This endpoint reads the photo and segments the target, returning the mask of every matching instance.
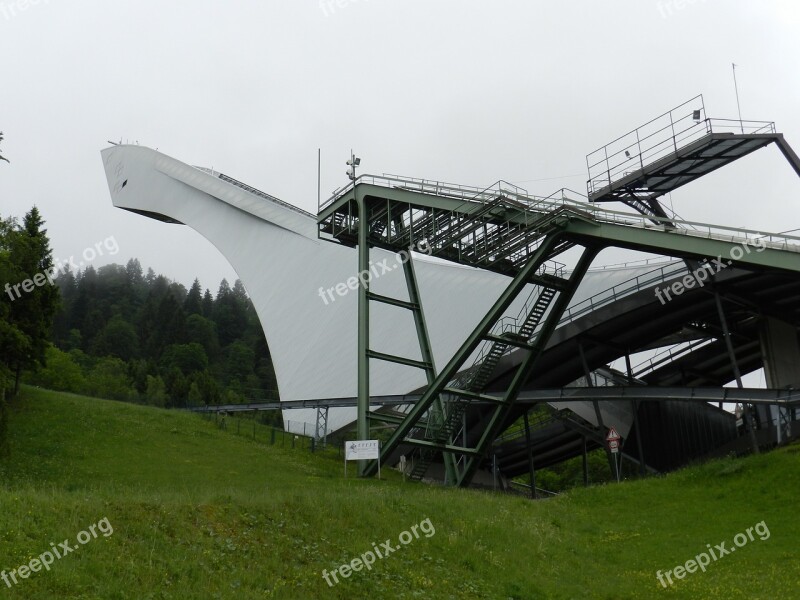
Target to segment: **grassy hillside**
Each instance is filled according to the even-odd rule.
[[[12,407],[12,457],[0,462],[0,569],[10,571],[67,540],[78,549],[9,588],[0,579],[0,597],[34,599],[67,598],[348,598],[791,598],[800,588],[800,519],[794,495],[800,488],[800,445],[747,459],[718,461],[660,478],[572,491],[555,499],[536,502],[482,492],[444,489],[403,482],[392,472],[385,481],[342,479],[342,465],[336,458],[250,440],[194,415],[30,389]],[[764,520],[770,538],[755,537],[744,546],[664,589],[655,572],[670,570],[723,541],[731,548],[735,535]],[[329,587],[322,575],[390,541],[397,547],[400,534],[427,520],[436,533],[404,538],[409,544]],[[84,545],[75,544],[78,533],[103,520],[114,530],[102,529]],[[432,532],[425,524],[416,533]]]

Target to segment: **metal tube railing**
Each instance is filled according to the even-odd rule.
[[[774,122],[707,118],[703,98],[699,95],[621,136],[587,155],[586,160],[588,173],[587,190],[590,195],[611,185],[629,174],[645,168],[645,164],[676,152],[690,143],[714,132],[739,131],[743,134],[775,134],[776,130]]]
[[[760,239],[770,248],[800,252],[800,237],[774,233],[764,234],[757,231],[684,220],[610,210],[591,203],[581,203],[564,195],[560,198],[541,198],[525,196],[515,192],[512,194],[503,194],[504,198],[515,200],[525,205],[532,218],[562,207],[578,208],[600,222],[649,229],[663,229],[677,235],[688,235],[738,243],[748,243]],[[497,195],[491,188],[479,188],[421,180],[415,181],[403,178],[368,175],[362,175],[357,181],[385,187],[393,187],[415,185],[420,192],[429,194],[460,198],[466,201],[477,202],[496,199]],[[350,189],[352,182],[342,190]],[[335,196],[328,203],[335,201]]]

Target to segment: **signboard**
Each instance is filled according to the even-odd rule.
[[[619,453],[621,437],[613,426],[608,431],[605,439],[609,450],[613,456],[613,460],[614,464],[617,482],[620,482],[620,475],[617,455]]]
[[[345,442],[345,461],[362,460],[373,460],[379,458],[380,450],[378,440],[364,440],[360,441],[349,441]]]
[[[355,441],[345,441],[345,458],[344,462],[345,470],[345,477],[347,477],[347,461],[372,460],[378,460],[378,478],[380,479],[380,440],[355,440]]]

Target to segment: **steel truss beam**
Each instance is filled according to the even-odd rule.
[[[557,299],[546,319],[542,328],[537,334],[534,342],[527,351],[527,355],[518,368],[504,396],[504,402],[495,408],[476,447],[477,455],[470,457],[458,482],[459,485],[468,485],[480,464],[481,457],[487,452],[503,425],[505,420],[521,389],[528,378],[562,316],[571,301],[574,294],[596,255],[599,251],[592,247],[585,247],[576,267],[572,272],[569,279],[567,288],[559,294]]]
[[[565,388],[525,390],[519,394],[516,404],[535,405],[543,402],[554,403],[598,400],[602,402],[609,401],[680,401],[706,403],[735,402],[748,402],[752,404],[800,407],[800,390],[782,389],[697,387],[624,386],[586,388],[576,387]],[[357,406],[357,397],[279,401],[207,406],[187,408],[188,412],[206,413],[225,412],[248,412],[274,410],[286,410],[323,407],[344,407],[353,408]],[[402,395],[374,396],[370,398],[370,405],[393,407],[415,404],[421,397],[420,393]],[[474,405],[490,406],[502,402],[502,397],[492,392],[480,395],[481,400],[475,400]],[[393,416],[373,412],[371,417],[377,420],[399,419]],[[453,393],[452,389],[446,388],[444,393]]]
[[[371,293],[367,285],[360,286],[358,310],[358,434],[361,439],[369,438],[369,360],[381,359],[424,369],[429,383],[421,398],[383,448],[384,459],[424,428],[428,448],[444,450],[448,482],[468,483],[524,384],[594,255],[605,246],[629,248],[694,260],[709,259],[724,266],[800,273],[796,238],[732,230],[703,233],[663,225],[652,227],[620,213],[581,209],[566,201],[558,207],[519,196],[507,197],[503,190],[489,198],[484,190],[472,198],[423,186],[418,192],[395,183],[385,186],[358,182],[319,212],[320,234],[331,235],[340,243],[358,247],[359,272],[369,272],[369,249],[375,246],[399,253],[419,242],[428,243],[433,256],[510,275],[512,282],[440,374],[435,369],[412,265],[406,272],[409,301],[397,300]],[[369,302],[373,300],[413,311],[423,359],[419,361],[372,352],[369,347]],[[532,283],[542,291],[525,324],[515,335],[491,330],[523,288]],[[504,396],[490,405],[483,393],[498,359],[512,346],[525,354]],[[540,267],[548,260],[577,245],[583,248],[578,266],[569,279],[538,273]],[[465,409],[474,403],[492,406],[477,443],[472,446],[478,455],[462,452],[467,446]],[[491,348],[484,363],[463,371],[465,363],[483,341]],[[372,474],[378,465],[369,463],[361,474]],[[767,243],[756,249],[752,239],[762,239]],[[464,461],[449,462],[460,453]]]
[[[494,437],[532,369],[536,359],[540,355],[597,251],[594,247],[585,247],[578,267],[567,280],[557,277],[537,277],[543,266],[561,248],[566,249],[559,230],[545,236],[535,252],[512,280],[487,314],[436,378],[428,387],[402,424],[395,431],[384,445],[382,454],[384,461],[402,444],[424,446],[444,452],[445,460],[456,455],[468,457],[462,469],[457,468],[461,461],[456,461],[456,479],[447,479],[458,485],[468,484],[489,447]],[[463,407],[472,401],[489,401],[489,396],[481,394],[482,388],[469,389],[470,380],[461,381],[462,389],[456,388],[453,381],[482,342],[491,342],[502,349],[510,345],[527,352],[528,357],[519,367],[514,380],[501,398],[496,398],[488,426],[474,447],[465,452],[466,444],[456,445],[452,430],[459,424],[453,423],[450,427],[444,426],[427,441],[408,436],[423,426],[429,431],[431,420],[424,417],[443,395],[457,398],[457,404],[451,401],[447,418],[458,419],[463,412]],[[540,330],[534,335],[521,336],[515,340],[512,335],[498,336],[490,332],[518,296],[533,280],[543,290],[538,298],[547,297],[546,302],[534,309],[538,319],[547,314]],[[558,298],[554,306],[546,313],[550,299],[557,294]],[[377,463],[368,465],[366,473],[370,474],[378,467]],[[549,287],[550,295],[544,295]],[[455,407],[462,406],[460,413]]]

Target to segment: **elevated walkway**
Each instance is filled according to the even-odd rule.
[[[763,250],[747,252],[731,263],[754,268],[779,269],[800,273],[800,236],[774,234],[666,217],[650,218],[644,215],[604,209],[567,192],[543,198],[529,195],[522,189],[502,181],[484,189],[394,176],[363,175],[337,192],[323,204],[317,218],[320,237],[352,247],[358,246],[359,217],[357,205],[361,197],[365,202],[369,245],[399,252],[421,246],[432,256],[514,277],[548,233],[559,231],[565,237],[548,259],[579,243],[588,242],[606,247],[615,246],[693,260],[729,255],[735,246],[763,245]],[[559,263],[548,263],[555,270]]]

